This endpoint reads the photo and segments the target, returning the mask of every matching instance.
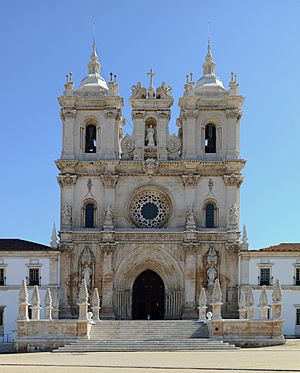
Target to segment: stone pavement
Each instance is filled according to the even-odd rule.
[[[287,344],[282,346],[252,349],[245,349],[230,351],[215,351],[159,352],[107,352],[74,354],[66,353],[59,354],[47,353],[17,354],[7,354],[0,355],[0,372],[19,373],[46,373],[50,372],[61,373],[77,372],[92,373],[96,372],[115,373],[201,373],[227,373],[231,372],[246,373],[300,372],[300,340],[289,340]]]

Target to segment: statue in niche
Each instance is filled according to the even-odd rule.
[[[230,207],[228,217],[228,227],[231,228],[236,228],[238,225],[239,215],[239,211],[236,203]]]
[[[147,130],[146,135],[146,145],[150,147],[154,147],[155,146],[155,142],[154,137],[155,131],[152,125],[151,124]]]
[[[82,280],[84,279],[86,281],[87,287],[90,287],[91,286],[92,272],[91,268],[86,264],[86,265],[83,270],[82,273]]]
[[[111,204],[107,204],[107,205],[104,212],[104,229],[112,229],[113,227],[113,206]]]
[[[214,284],[216,278],[217,272],[215,268],[213,267],[209,267],[207,271],[208,281],[208,285],[210,285]]]
[[[62,210],[62,215],[63,225],[69,227],[71,226],[72,216],[72,209],[71,205],[67,202],[65,202],[65,203]]]
[[[194,208],[192,204],[190,204],[187,209],[186,227],[189,228],[194,228],[196,227],[195,218],[195,212]]]

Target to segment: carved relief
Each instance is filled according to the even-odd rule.
[[[230,208],[228,214],[227,225],[228,229],[238,229],[239,219],[239,210],[237,205],[235,202]]]
[[[166,146],[168,153],[168,159],[173,160],[179,159],[179,155],[180,147],[181,147],[180,142],[178,138],[174,133],[173,135],[169,136],[167,142],[167,146]]]
[[[134,140],[130,135],[126,134],[126,136],[122,139],[121,144],[122,155],[122,159],[132,159],[133,157],[133,153],[135,148],[135,144]]]
[[[60,113],[61,117],[63,120],[68,119],[74,119],[76,115],[76,111],[75,109],[71,110],[73,109],[62,109]]]
[[[71,228],[72,224],[72,208],[71,203],[67,202],[65,202],[62,208],[62,227],[65,228]]]
[[[186,216],[186,229],[189,230],[196,229],[195,214],[194,206],[191,204],[190,204],[187,209]]]
[[[132,86],[131,89],[131,98],[140,99],[145,99],[146,97],[146,88],[142,87],[141,82],[136,83],[138,84]]]
[[[156,98],[166,98],[171,97],[171,92],[172,88],[169,84],[168,86],[163,80],[161,87],[158,87],[156,90]]]
[[[148,158],[148,159],[144,161],[143,166],[143,170],[146,174],[150,175],[154,174],[158,171],[159,165],[158,161],[154,159],[150,158]]]
[[[226,117],[229,119],[236,119],[236,121],[239,121],[242,116],[243,113],[241,109],[237,108],[233,108],[235,109],[226,109]]]
[[[103,229],[106,230],[110,230],[114,228],[113,219],[113,206],[111,204],[107,204],[107,205],[104,212],[104,222]]]

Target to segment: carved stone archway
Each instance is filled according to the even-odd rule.
[[[154,248],[153,245],[145,245],[141,248],[136,250],[130,255],[122,260],[114,275],[114,284],[113,303],[114,313],[117,319],[132,319],[132,297],[133,285],[138,275],[146,270],[150,270],[157,273],[161,278],[164,284],[165,292],[164,319],[180,319],[182,315],[182,311],[184,299],[184,275],[182,270],[176,260],[167,252],[163,249],[159,248]]]

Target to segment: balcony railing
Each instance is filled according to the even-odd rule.
[[[41,277],[40,275],[39,279],[31,279],[27,277],[29,276],[26,276],[26,282],[27,286],[36,286],[34,285],[40,286],[41,284]]]
[[[273,276],[269,278],[261,278],[259,275],[258,277],[258,285],[261,286],[265,285],[268,286],[273,286]]]

